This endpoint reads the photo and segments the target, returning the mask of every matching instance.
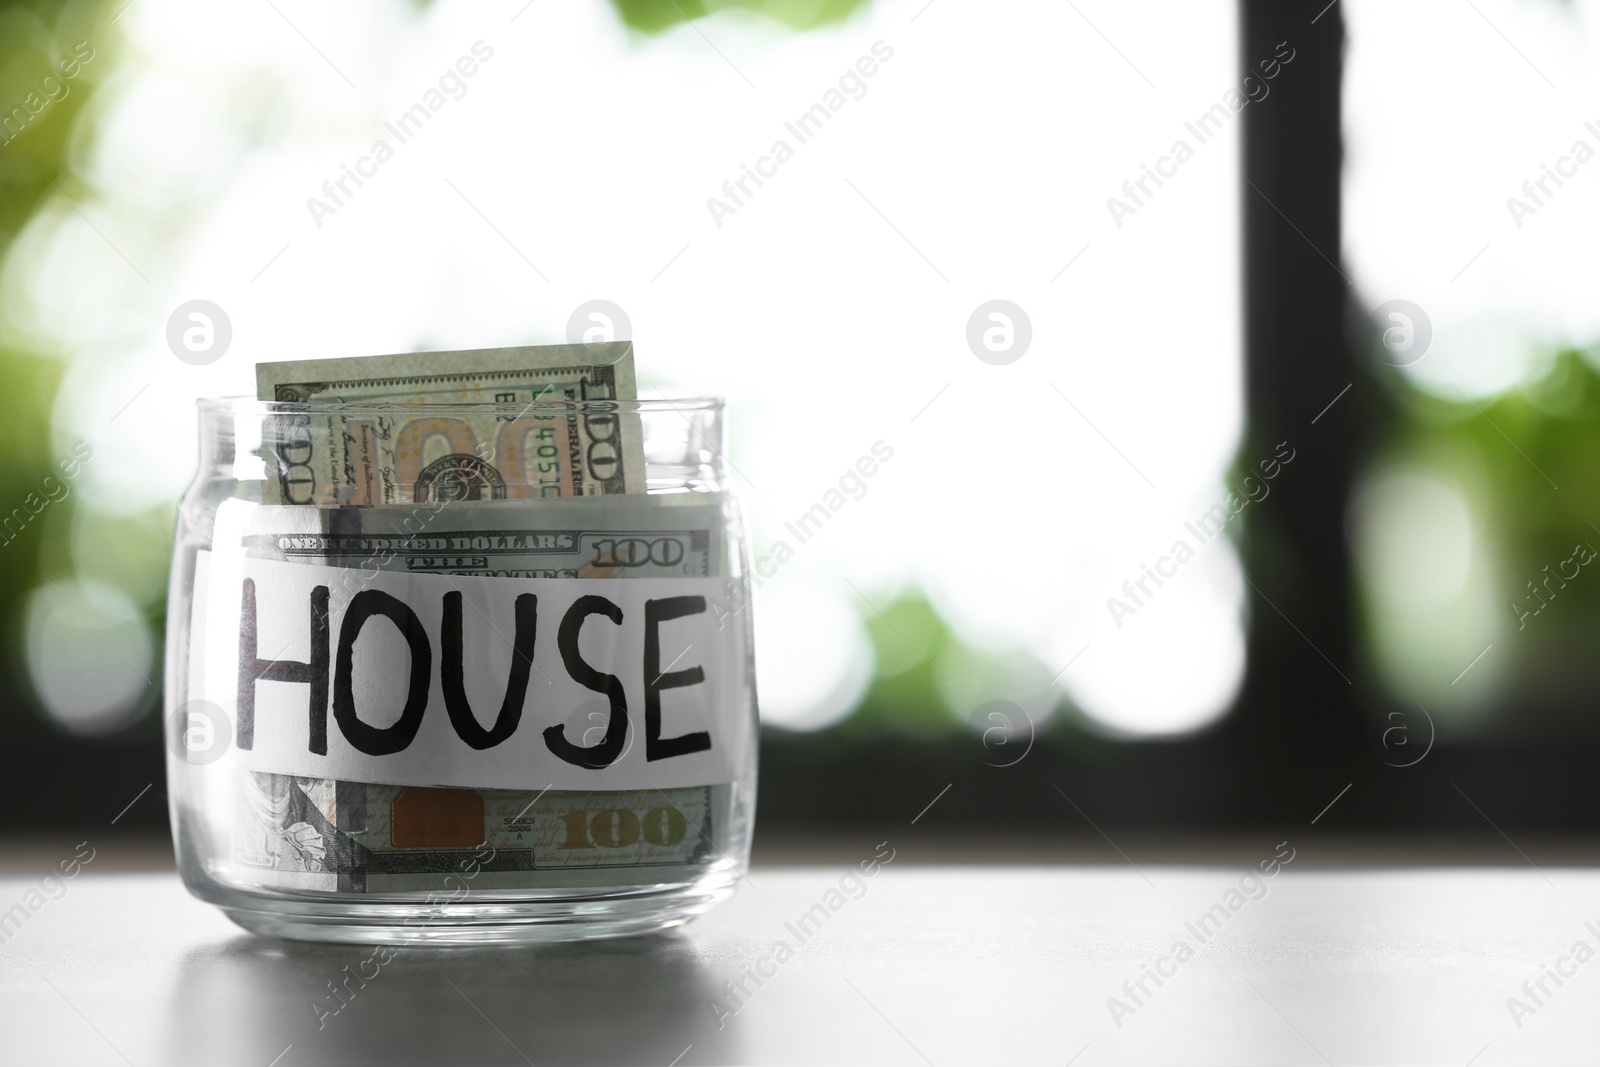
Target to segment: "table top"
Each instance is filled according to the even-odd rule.
[[[957,1063],[1424,1063],[1475,1064],[1594,1062],[1600,1052],[1600,871],[1557,867],[1330,870],[1282,866],[1268,879],[1254,866],[919,866],[903,861],[858,881],[846,865],[757,869],[735,897],[681,931],[639,939],[521,948],[405,948],[340,1001],[329,990],[372,956],[372,948],[288,943],[248,935],[186,893],[172,873],[82,873],[52,899],[29,877],[0,878],[0,915],[20,902],[25,913],[0,946],[0,1063],[118,1065],[498,1064]]]

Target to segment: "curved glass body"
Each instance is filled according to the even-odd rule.
[[[380,406],[202,400],[200,468],[180,507],[169,597],[165,706],[170,810],[180,872],[189,890],[252,931],[296,938],[384,943],[456,943],[619,936],[678,925],[730,894],[747,865],[756,794],[757,735],[745,536],[723,457],[723,403],[714,397],[671,400]]]

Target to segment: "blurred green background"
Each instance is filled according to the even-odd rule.
[[[1444,739],[1560,739],[1593,734],[1600,720],[1589,709],[1600,666],[1589,650],[1600,631],[1600,567],[1560,568],[1581,548],[1600,549],[1600,468],[1593,462],[1600,439],[1600,351],[1552,344],[1529,360],[1527,374],[1493,395],[1470,398],[1427,387],[1381,358],[1377,325],[1363,320],[1352,329],[1351,343],[1368,354],[1364,392],[1375,399],[1348,519],[1360,623],[1356,682],[1378,722],[1392,706],[1423,706]],[[56,427],[66,353],[40,349],[31,333],[6,322],[30,297],[12,269],[0,312],[0,393],[8,401],[0,426],[0,692],[0,740],[49,734],[68,752],[75,744],[153,747],[158,734],[159,674],[119,693],[120,711],[72,718],[71,664],[107,661],[134,645],[159,648],[173,505],[133,514],[87,510],[59,466],[78,443]],[[926,592],[912,586],[860,614],[873,651],[874,675],[853,713],[813,734],[771,730],[770,746],[792,745],[817,763],[886,738],[908,738],[936,753],[962,746],[980,753],[1039,734],[1049,750],[1105,751],[1126,744],[1095,728],[1065,699],[1022,725],[1009,711],[983,712],[988,693],[1049,686],[1054,668],[1023,652],[999,652],[966,644]],[[117,4],[45,1],[0,7],[0,117],[25,113],[0,150],[0,257],[11,259],[14,243],[48,202],[76,204],[98,140],[100,97],[126,89],[118,80]],[[620,23],[643,34],[657,34],[710,13],[741,7],[799,32],[837,25],[861,8],[851,0],[737,0],[728,4],[675,0],[613,0]],[[60,100],[40,100],[40,81],[75,41],[88,39],[95,49]],[[1246,543],[1245,561],[1272,550],[1249,516],[1228,533]],[[67,677],[65,696],[41,692],[33,664],[52,662]],[[73,599],[103,597],[95,624]],[[1261,452],[1241,452],[1234,488]],[[1461,685],[1458,670],[1472,661],[1475,684]]]

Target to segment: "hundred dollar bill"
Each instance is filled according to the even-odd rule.
[[[610,402],[636,400],[632,343],[620,342],[423,353],[257,364],[258,399],[330,407],[327,412],[283,413],[265,420],[261,456],[268,466],[270,503],[375,505],[448,500],[544,499],[645,492],[645,473],[641,431],[636,414],[610,409]],[[465,415],[415,406],[466,403],[500,405],[490,411]],[[575,405],[570,411],[550,411],[564,403]]]
[[[251,509],[248,532],[242,538],[247,553],[257,557],[372,570],[520,578],[703,577],[727,574],[722,494],[695,493],[648,496],[634,494],[540,502],[470,502],[385,506],[357,509],[262,506]]]
[[[354,783],[239,770],[234,859],[257,883],[285,888],[362,893],[431,892],[443,900],[465,900],[479,892],[608,885],[638,885],[682,881],[721,858],[727,846],[731,786],[719,785],[661,790],[591,791],[452,789]]]
[[[725,851],[731,789],[726,783],[662,791],[569,791],[452,789],[376,784],[240,770],[235,811],[234,854],[239,876],[262,886],[345,892],[430,892],[461,900],[468,891],[655,884],[693,877],[688,869],[715,861]],[[729,573],[722,494],[686,493],[535,501],[455,502],[433,509],[409,505],[368,507],[224,506],[235,535],[250,556],[349,567],[356,582],[362,569],[540,578],[719,576]],[[569,708],[564,726],[577,743],[590,745],[605,733],[610,716],[604,699]]]
[[[258,365],[258,397],[330,409],[278,415],[263,436],[262,455],[274,477],[266,503],[233,528],[249,555],[352,568],[522,578],[715,576],[729,573],[722,497],[717,494],[648,495],[638,416],[604,409],[604,402],[635,399],[631,343],[403,355]],[[239,771],[233,849],[239,876],[265,886],[346,892],[426,892],[457,900],[476,892],[683,881],[726,849],[732,788],[728,783],[662,790],[557,791],[434,788]],[[608,716],[596,701],[569,710],[565,727],[574,738],[605,732]],[[472,402],[503,404],[491,414],[467,417],[410,406]],[[596,400],[602,405],[554,415],[528,405]]]

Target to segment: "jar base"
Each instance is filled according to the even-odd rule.
[[[639,936],[679,927],[733,894],[733,884],[666,887],[649,891],[627,890],[562,899],[479,901],[440,904],[312,901],[308,899],[224,892],[225,900],[213,900],[233,922],[251,933],[302,941],[381,945],[471,945],[561,942]]]

